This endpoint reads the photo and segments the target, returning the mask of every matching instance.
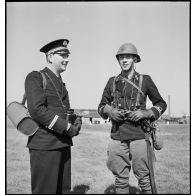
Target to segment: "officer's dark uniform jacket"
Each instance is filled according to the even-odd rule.
[[[62,105],[56,91],[54,86],[51,81],[46,74],[45,74],[46,78],[46,90],[43,89],[43,79],[39,71],[33,71],[27,75],[25,82],[25,88],[27,100],[27,105],[29,112],[31,116],[40,126],[38,130],[34,135],[29,137],[27,147],[32,149],[53,150],[63,148],[72,145],[72,139],[64,132],[67,128],[67,122],[65,118],[64,112],[70,108],[68,92],[65,85],[62,81],[61,77],[59,78],[47,67],[42,70],[42,72],[47,73],[52,80],[56,87],[60,95],[64,105],[65,105],[65,109],[63,109]]]
[[[146,109],[146,100],[148,96],[153,105],[152,110],[154,114],[154,120],[158,119],[166,109],[167,105],[159,93],[157,88],[149,75],[143,75],[143,80],[141,89],[145,95],[140,95],[139,102],[139,109]],[[122,122],[116,123],[112,121],[111,136],[112,139],[124,141],[125,140],[131,140],[144,139],[145,135],[143,130],[141,126],[138,122],[127,121],[127,120]],[[137,94],[138,94],[138,90],[130,84],[126,82],[121,82],[120,79],[117,85],[117,78],[116,81],[116,87],[115,91],[117,92],[117,100],[119,105],[120,103],[120,108],[130,110],[135,110]],[[98,107],[98,112],[104,119],[108,119],[108,115],[104,113],[104,107],[106,104],[111,105],[114,99],[113,89],[114,89],[113,85],[114,83],[115,77],[110,77],[104,89],[101,101]],[[140,74],[135,71],[131,81],[139,87]],[[120,76],[125,77],[121,72]]]

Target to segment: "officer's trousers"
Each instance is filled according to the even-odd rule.
[[[115,183],[116,193],[119,194],[129,194],[129,176],[131,168],[131,164],[132,166],[133,172],[135,176],[138,180],[138,184],[142,191],[148,192],[152,192],[151,191],[150,179],[148,166],[147,149],[147,145],[145,139],[140,139],[142,140],[137,140],[129,142],[122,142],[122,143],[118,140],[111,140],[111,141],[108,146],[107,152],[108,156],[107,163],[107,167],[111,170],[115,177]],[[151,150],[153,158],[154,160],[154,154],[152,150]],[[131,163],[132,160],[132,165]]]
[[[49,150],[51,151],[39,150],[29,149],[30,155],[30,159],[31,179],[31,184],[32,194],[65,194],[70,192],[71,188],[71,147],[67,147],[59,150]]]

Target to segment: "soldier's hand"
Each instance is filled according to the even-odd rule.
[[[119,110],[110,106],[111,105],[106,104],[106,106],[104,108],[104,113],[107,113],[110,118],[118,122],[122,121],[124,118],[124,114]]]
[[[139,110],[141,109],[133,111],[130,113],[129,112],[128,118],[132,121],[136,122],[143,118],[150,118],[154,115],[153,114],[152,110]]]
[[[69,129],[68,128],[67,133],[70,137],[77,136],[78,135],[80,130],[81,130],[81,124],[77,123],[78,124],[71,125]]]
[[[82,125],[82,120],[80,116],[77,116],[76,120],[74,121],[74,125],[78,124]]]

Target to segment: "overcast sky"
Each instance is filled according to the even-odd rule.
[[[6,36],[7,55],[6,70],[7,104],[13,100],[21,101],[24,91],[24,81],[27,74],[33,70],[40,70],[44,68],[46,63],[44,54],[39,52],[40,48],[47,43],[56,39],[66,38],[70,40],[69,47],[71,54],[70,60],[66,72],[62,73],[62,77],[66,84],[69,93],[71,108],[97,109],[99,103],[105,86],[109,78],[120,73],[120,68],[115,56],[119,47],[126,42],[132,42],[137,48],[138,52],[141,57],[141,62],[136,65],[136,70],[140,73],[150,75],[157,86],[163,98],[168,102],[168,94],[171,98],[171,116],[180,116],[184,114],[189,114],[189,75],[190,71],[189,58],[189,2],[168,2],[163,2],[57,2],[7,2],[7,29]],[[168,114],[168,108],[165,113]]]

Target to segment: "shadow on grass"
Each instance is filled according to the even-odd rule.
[[[132,186],[129,185],[129,194],[141,194],[141,190],[139,188]],[[114,184],[110,185],[104,192],[104,194],[115,194],[115,188]]]
[[[87,185],[81,184],[83,185],[78,185],[74,186],[73,190],[69,193],[71,194],[84,194],[88,191],[90,187]]]

